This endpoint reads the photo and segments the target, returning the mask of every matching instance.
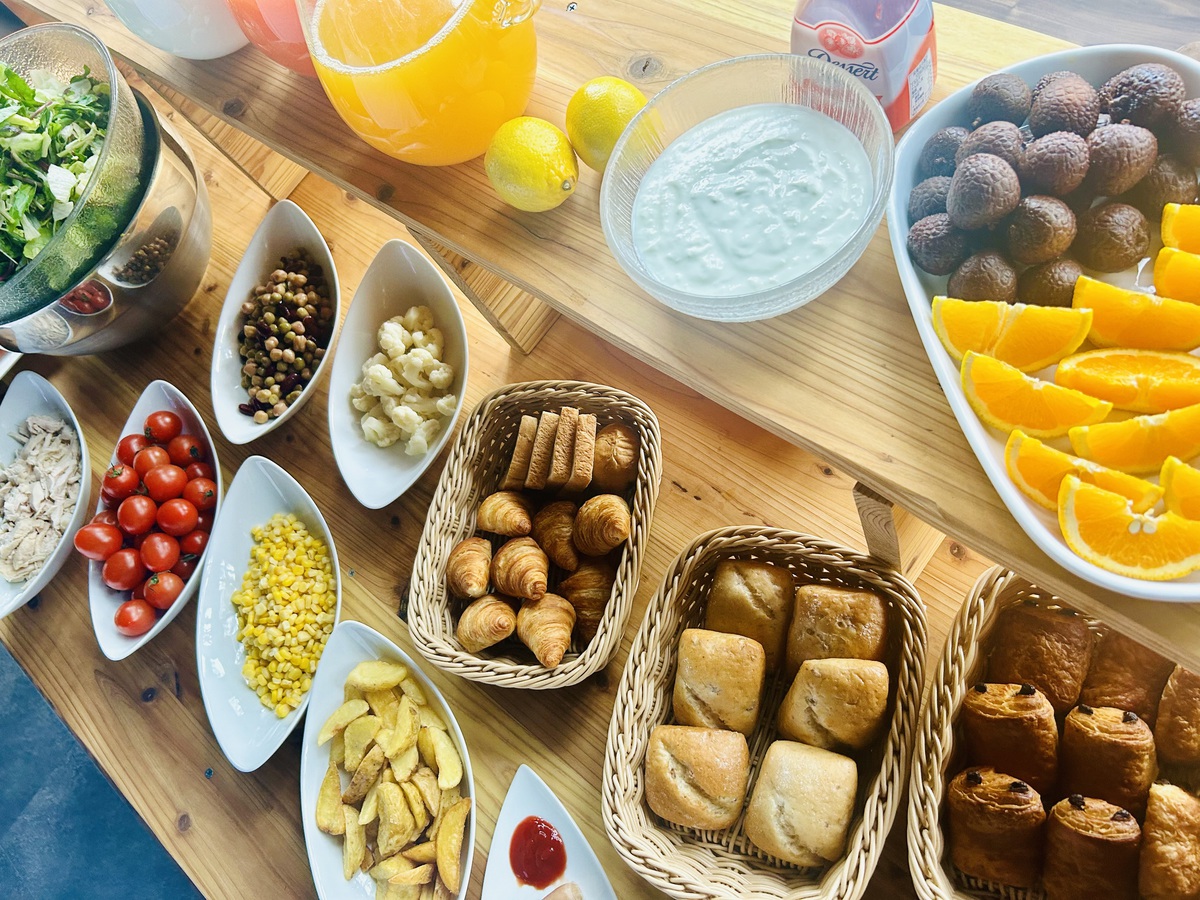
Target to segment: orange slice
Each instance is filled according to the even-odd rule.
[[[981,420],[991,426],[1007,432],[1017,428],[1034,437],[1051,437],[1066,434],[1072,427],[1097,423],[1103,420],[1113,408],[1111,404],[1076,391],[1030,377],[1004,362],[968,351],[961,365],[961,381],[968,401]]]
[[[1072,306],[1078,309],[1093,309],[1094,316],[1089,337],[1095,345],[1164,350],[1190,350],[1200,346],[1200,305],[1121,288],[1081,275],[1075,285]]]
[[[969,301],[939,296],[933,298],[932,319],[935,330],[947,351],[958,361],[969,351],[991,356],[1026,372],[1033,372],[1053,364],[1078,349],[1087,336],[1092,322],[1092,311],[989,301]]]
[[[1058,517],[1063,536],[1070,549],[1084,559],[1108,571],[1144,580],[1167,580],[1181,577],[1200,568],[1200,521],[1192,521],[1169,511],[1157,516],[1133,511],[1129,499],[1085,482],[1069,474],[1063,481],[1058,498]]]
[[[1113,403],[1114,407],[1144,413],[1156,413],[1200,403],[1200,358],[1185,353],[1165,351],[1107,348],[1076,354],[1059,362],[1055,375],[1055,383]]]
[[[1068,475],[1074,475],[1081,480],[1121,495],[1132,501],[1134,511],[1141,512],[1151,509],[1163,495],[1163,489],[1149,481],[1110,469],[1060,451],[1026,435],[1021,430],[1014,430],[1010,436],[1005,449],[1005,461],[1008,472],[1015,485],[1028,497],[1045,508],[1055,511],[1061,482]]]
[[[1200,204],[1165,204],[1161,224],[1162,241],[1165,246],[1195,253],[1200,253]]]
[[[1169,455],[1188,460],[1200,453],[1200,403],[1161,414],[1140,416],[1117,422],[1087,425],[1069,429],[1070,441],[1076,455],[1108,467],[1130,473],[1158,472]]]
[[[1160,475],[1160,485],[1164,493],[1164,503],[1167,510],[1189,519],[1200,520],[1200,470],[1186,464],[1172,455],[1164,462]]]
[[[1200,255],[1164,246],[1156,257],[1153,273],[1155,290],[1161,296],[1191,303],[1200,303]]]

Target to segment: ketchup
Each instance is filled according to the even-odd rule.
[[[510,865],[519,882],[540,889],[547,887],[564,874],[566,866],[566,852],[564,843],[557,829],[547,821],[535,816],[529,816],[519,823],[514,831],[510,846]]]

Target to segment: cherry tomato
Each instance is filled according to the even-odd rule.
[[[145,583],[144,592],[146,601],[155,608],[164,610],[169,608],[178,597],[183,588],[184,583],[181,577],[169,571],[153,574]]]
[[[183,498],[191,503],[200,511],[206,511],[214,508],[217,501],[217,485],[208,478],[198,478],[187,482],[182,493]]]
[[[92,519],[90,524],[103,524],[117,526],[118,522],[115,510],[109,509],[104,509],[97,513]]]
[[[121,549],[124,536],[118,528],[112,525],[104,524],[88,524],[79,529],[74,538],[74,546],[77,551],[88,559],[104,561]]]
[[[168,500],[181,496],[189,482],[183,469],[175,465],[167,464],[156,466],[144,473],[143,479],[147,492],[151,499],[160,504]]]
[[[212,466],[206,462],[193,462],[185,467],[185,473],[189,480],[200,478],[206,478],[211,480],[215,480],[215,472]]]
[[[141,483],[137,473],[131,465],[117,464],[107,470],[102,480],[102,491],[107,492],[110,496],[122,499],[136,493]]]
[[[169,535],[179,537],[187,534],[196,529],[198,522],[198,513],[195,506],[187,500],[181,499],[172,499],[165,502],[158,510],[156,519],[160,529]]]
[[[114,623],[117,629],[121,634],[133,637],[142,635],[152,628],[156,620],[154,609],[143,599],[125,601],[118,608],[114,618]]]
[[[105,561],[102,571],[102,579],[106,586],[113,590],[122,591],[131,590],[143,581],[148,573],[142,563],[137,550],[130,548],[125,548],[117,551]]]
[[[165,448],[154,446],[149,446],[135,454],[133,465],[135,470],[139,476],[144,476],[151,469],[157,466],[170,464],[170,458]]]
[[[185,556],[181,556],[180,560],[169,570],[186,582],[191,577],[197,566],[197,559],[190,559]]]
[[[154,524],[158,508],[154,501],[148,497],[141,495],[134,495],[121,501],[117,511],[118,524],[121,530],[130,535],[139,535],[150,531]]]
[[[152,572],[159,573],[169,570],[178,562],[181,550],[180,543],[172,536],[158,532],[154,532],[146,535],[138,549],[144,565]]]
[[[138,452],[148,446],[150,442],[143,434],[134,433],[122,437],[117,446],[117,459],[125,465],[132,465],[134,458]]]
[[[211,533],[215,517],[213,510],[208,510],[199,512],[196,530],[202,531],[206,533]]]
[[[100,493],[102,503],[106,511],[112,511],[116,509],[125,498],[118,497],[106,491],[102,488]]]
[[[161,410],[150,414],[145,421],[144,432],[145,436],[155,443],[166,445],[181,433],[182,427],[182,421],[178,415],[171,411]]]
[[[182,554],[189,554],[196,557],[200,556],[203,552],[209,540],[209,534],[198,529],[191,532],[179,539],[179,547]]]
[[[205,448],[196,436],[185,434],[180,434],[170,440],[167,446],[168,453],[173,464],[183,467],[195,462],[202,462],[206,456]]]
[[[144,598],[145,580],[132,589],[130,597],[131,600],[143,600]]]

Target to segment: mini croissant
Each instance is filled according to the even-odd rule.
[[[570,501],[558,501],[549,504],[538,512],[532,522],[532,536],[546,553],[550,560],[565,571],[572,572],[578,567],[579,561],[572,537],[574,523],[578,507]]]
[[[465,608],[458,621],[456,632],[456,637],[468,652],[475,653],[492,646],[513,634],[516,628],[517,618],[512,606],[504,599],[493,594],[489,594],[475,600]]]
[[[557,594],[545,593],[539,600],[525,600],[517,615],[517,633],[520,640],[527,645],[544,667],[553,668],[559,664],[570,646],[571,634],[575,619],[575,612],[570,603]]]
[[[483,596],[487,591],[492,554],[490,542],[480,537],[470,537],[461,542],[452,549],[447,559],[446,578],[450,593],[457,597],[477,598]]]
[[[616,577],[616,567],[607,560],[589,559],[582,562],[573,574],[566,578],[559,584],[558,589],[574,608],[576,616],[576,629],[582,645],[586,645],[594,638],[611,596]]]
[[[533,539],[528,537],[519,537],[508,541],[497,550],[491,561],[491,578],[497,592],[519,598],[538,599],[546,593],[548,584],[549,564],[547,556]]]
[[[477,526],[480,530],[511,537],[529,535],[532,525],[532,503],[523,493],[516,491],[500,491],[490,495],[482,501],[477,514]]]
[[[579,552],[589,556],[603,556],[629,538],[631,528],[630,508],[623,498],[612,494],[601,494],[589,499],[581,506],[575,519],[573,534],[574,543]]]

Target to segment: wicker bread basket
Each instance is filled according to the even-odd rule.
[[[908,814],[908,841],[910,868],[918,895],[925,900],[938,900],[1003,897],[1007,900],[1041,900],[1042,891],[981,883],[955,872],[948,858],[940,819],[951,766],[966,765],[955,753],[955,719],[968,688],[983,677],[986,660],[984,649],[1000,610],[1028,598],[1053,607],[1062,601],[1002,567],[992,567],[978,579],[952,625],[924,713],[914,753]]]
[[[921,697],[926,630],[923,606],[914,588],[899,574],[867,556],[817,538],[778,529],[748,526],[724,528],[700,536],[678,556],[652,601],[634,641],[619,686],[607,740],[603,785],[603,817],[610,840],[632,869],[654,886],[676,898],[788,898],[838,898],[848,900],[861,896],[874,869],[900,802]],[[844,858],[824,869],[801,869],[772,860],[752,846],[743,831],[743,818],[725,831],[702,833],[661,822],[646,805],[643,772],[649,734],[655,726],[670,722],[678,640],[683,629],[701,625],[716,563],[730,558],[763,560],[790,568],[800,580],[875,590],[889,604],[890,729],[859,761],[859,792]],[[751,759],[750,790],[754,784],[760,762],[775,733],[775,715],[788,686],[780,675],[765,690],[758,726],[749,739]]]
[[[641,560],[648,537],[661,479],[661,439],[658,422],[650,408],[632,395],[610,387],[574,381],[543,381],[507,385],[484,398],[465,422],[455,442],[432,499],[415,559],[409,597],[408,624],[417,650],[433,664],[450,673],[499,686],[530,689],[558,688],[576,684],[606,665],[619,648],[638,585]],[[621,552],[614,588],[595,637],[582,651],[574,645],[555,669],[544,668],[522,649],[505,645],[477,654],[468,653],[454,637],[458,611],[445,588],[446,557],[456,544],[475,533],[476,511],[482,499],[495,490],[507,466],[522,415],[557,409],[568,405],[583,412],[596,415],[599,428],[618,420],[636,430],[641,439],[636,482],[627,498],[632,514],[631,533]]]

